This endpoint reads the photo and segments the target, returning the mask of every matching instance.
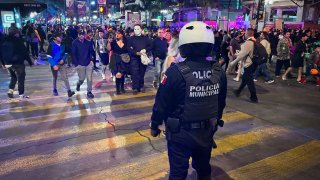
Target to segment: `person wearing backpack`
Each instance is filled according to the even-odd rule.
[[[24,86],[26,73],[25,72],[25,66],[24,61],[27,60],[30,66],[30,68],[33,64],[28,54],[28,52],[25,45],[23,40],[20,36],[20,33],[18,29],[15,29],[11,31],[10,30],[9,34],[4,40],[1,44],[1,57],[4,64],[5,68],[7,68],[11,78],[9,85],[9,90],[7,94],[9,98],[14,98],[14,94],[13,96],[15,86],[18,81],[18,88],[19,96],[21,99],[28,98],[30,97],[24,94]]]
[[[262,62],[254,62],[255,60],[258,61],[256,57],[253,55],[258,53],[254,53],[255,48],[256,44],[260,44],[259,47],[263,46],[259,43],[258,43],[254,37],[254,31],[252,28],[248,28],[245,34],[246,41],[241,45],[241,49],[235,60],[231,62],[234,65],[240,61],[242,61],[244,69],[244,74],[243,74],[241,83],[238,89],[234,91],[235,97],[239,97],[241,92],[246,85],[247,85],[251,95],[250,96],[249,102],[256,103],[258,103],[258,98],[257,98],[255,85],[253,79],[253,75],[257,67]]]
[[[275,82],[271,76],[266,64],[268,62],[265,62],[258,66],[257,70],[255,71],[254,80],[255,81],[257,81],[257,77],[258,77],[260,72],[262,72],[266,79],[265,83],[270,84]],[[265,48],[269,59],[269,58],[271,54],[271,50],[270,43],[267,32],[262,32],[260,35],[260,41],[261,45]]]

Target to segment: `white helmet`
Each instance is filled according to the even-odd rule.
[[[200,21],[192,21],[194,22],[187,23],[181,30],[179,36],[179,46],[187,44],[196,43],[207,43],[214,44],[214,35],[212,30],[210,26]]]

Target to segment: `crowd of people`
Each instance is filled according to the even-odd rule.
[[[131,79],[133,94],[145,92],[144,77],[148,65],[152,60],[155,68],[153,87],[157,88],[166,70],[171,64],[185,61],[180,55],[178,47],[179,41],[179,30],[171,28],[144,28],[138,24],[132,28],[124,29],[120,27],[100,26],[67,26],[57,25],[48,27],[46,34],[42,26],[27,22],[22,29],[16,28],[14,24],[9,29],[8,35],[1,34],[1,61],[3,68],[7,68],[11,77],[8,95],[12,99],[15,85],[18,81],[19,96],[24,97],[29,97],[24,95],[24,82],[25,72],[24,61],[27,60],[30,66],[36,64],[41,55],[45,54],[49,63],[53,81],[52,89],[54,97],[58,95],[57,87],[58,73],[64,81],[69,98],[75,94],[71,89],[68,78],[67,68],[75,67],[79,78],[75,89],[79,91],[82,84],[87,80],[87,98],[94,98],[92,91],[92,75],[94,71],[100,72],[102,80],[112,79],[115,83],[117,94],[125,93],[125,79]],[[208,60],[217,61],[229,75],[236,75],[232,80],[239,81],[242,75],[242,82],[238,90],[234,92],[237,97],[247,84],[250,91],[252,102],[257,102],[254,82],[260,81],[259,75],[263,75],[266,83],[270,84],[275,82],[275,78],[286,80],[293,77],[292,70],[297,69],[297,82],[305,84],[310,79],[316,79],[316,84],[320,86],[320,79],[318,75],[320,56],[320,32],[308,30],[273,30],[265,29],[262,33],[252,29],[232,29],[228,31],[214,31],[215,42],[211,56]],[[251,66],[256,41],[264,47],[268,55],[268,61],[258,66]],[[6,51],[11,47],[13,51]],[[284,66],[284,73],[280,72]]]

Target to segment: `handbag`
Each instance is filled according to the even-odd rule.
[[[148,56],[144,53],[141,55],[141,60],[142,64],[147,65],[151,62],[151,61]]]
[[[123,53],[125,54],[120,54],[121,60],[126,63],[129,63],[130,61],[130,57],[128,53]]]

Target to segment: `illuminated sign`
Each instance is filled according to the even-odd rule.
[[[3,24],[2,22],[3,27],[7,28],[11,26],[11,23],[15,23],[15,21],[14,12],[12,11],[1,11],[1,16],[2,20]]]
[[[3,21],[4,19],[4,23],[15,23],[14,15],[12,14],[6,14],[2,15],[4,16]]]

